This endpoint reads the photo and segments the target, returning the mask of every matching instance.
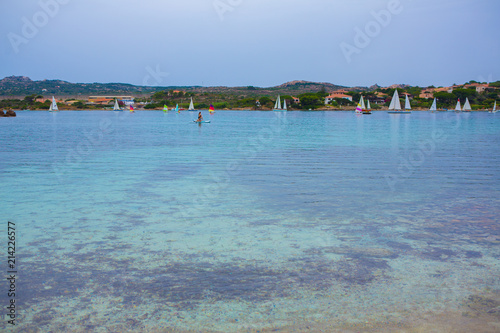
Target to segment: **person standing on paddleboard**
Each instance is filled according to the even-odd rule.
[[[200,111],[198,115],[198,120],[196,121],[201,122],[203,121],[203,117]]]

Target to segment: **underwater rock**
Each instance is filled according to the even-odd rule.
[[[397,257],[397,254],[390,250],[382,248],[357,248],[335,247],[328,247],[324,249],[324,252],[329,253],[342,254],[355,257],[366,257],[387,258],[393,258]]]
[[[465,254],[466,258],[482,258],[483,256],[481,252],[475,251],[466,251]]]
[[[463,316],[468,317],[476,317],[481,314],[485,314],[492,315],[496,317],[500,317],[500,302],[496,300],[490,299],[482,296],[476,295],[472,295],[467,298],[466,302],[466,306],[469,311],[463,313]]]
[[[411,251],[414,249],[409,244],[401,242],[391,241],[386,241],[386,245],[399,252],[404,252]]]
[[[437,261],[446,261],[457,255],[458,254],[453,251],[448,249],[444,249],[435,247],[433,247],[428,250],[420,254],[424,258]]]
[[[430,233],[408,233],[405,237],[406,239],[415,240],[437,240],[442,238],[442,236],[436,234]]]

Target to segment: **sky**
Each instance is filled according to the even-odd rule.
[[[75,83],[116,82],[155,86],[245,86],[270,87],[294,80],[326,82],[347,86],[361,86],[402,84],[444,86],[474,80],[484,82],[500,80],[500,1],[494,0],[177,0],[22,0],[16,1],[0,0],[0,78],[13,75],[29,77],[34,80],[59,79]]]

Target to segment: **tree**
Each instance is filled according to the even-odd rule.
[[[450,104],[457,100],[457,98],[454,94],[443,91],[439,92],[436,92],[433,94],[435,98],[437,98],[440,102],[441,103],[446,104]]]
[[[422,90],[420,87],[410,87],[406,89],[406,92],[410,94],[415,97],[418,97],[420,94]]]
[[[34,103],[37,97],[37,95],[36,94],[32,94],[28,96],[27,96],[23,99],[23,103],[24,102],[31,105],[32,104]]]
[[[256,102],[256,99],[251,97],[247,98],[246,98],[238,100],[235,104],[239,107],[251,107],[255,106]]]
[[[324,98],[329,95],[326,91],[325,87],[323,85],[321,89],[319,92],[317,92],[318,97],[323,98]]]
[[[352,100],[355,101],[359,101],[361,96],[362,95],[358,92],[352,91],[350,91],[345,94],[348,95],[352,96]]]
[[[79,109],[83,109],[87,106],[81,101],[76,101],[78,102],[73,103],[73,107],[74,106]]]
[[[348,100],[350,99],[342,98],[334,98],[334,99],[337,103],[340,106],[344,106],[355,105],[357,104],[354,100],[352,101]]]
[[[311,93],[305,93],[307,94],[303,94],[299,95],[299,96],[301,103],[303,109],[314,109],[320,107],[324,105],[324,100],[320,98],[317,94]]]
[[[195,108],[198,109],[208,109],[209,107],[210,106],[206,103],[195,103]]]
[[[469,89],[457,89],[453,90],[452,94],[456,96],[456,98],[461,98],[459,99],[464,100],[467,98],[472,99],[473,97],[474,99],[477,94],[475,89],[473,88]]]
[[[485,93],[485,97],[491,99],[498,99],[498,93],[494,91],[495,92],[489,92]]]
[[[272,106],[272,101],[269,97],[265,96],[259,98],[260,105],[264,107],[267,104],[271,104]]]
[[[368,91],[370,92],[364,92],[363,95],[365,98],[372,99],[376,98],[376,96],[374,92],[372,91]]]
[[[160,91],[155,93],[151,96],[151,98],[154,102],[155,101],[165,100],[169,94],[169,92],[165,91]]]
[[[226,102],[220,102],[218,103],[214,103],[214,108],[219,109],[219,110],[222,109],[228,108],[228,103]]]

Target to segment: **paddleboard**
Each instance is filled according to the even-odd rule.
[[[198,123],[210,123],[210,120],[206,121],[201,121],[193,120],[193,122]]]

